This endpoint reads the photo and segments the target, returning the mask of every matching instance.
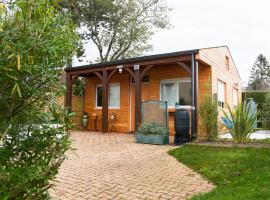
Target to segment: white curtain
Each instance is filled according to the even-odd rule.
[[[118,84],[112,84],[114,85],[110,85],[109,90],[109,107],[118,107],[116,108],[120,107],[120,85]]]
[[[163,101],[167,101],[168,102],[168,106],[175,106],[175,103],[178,102],[177,91],[177,83],[163,83],[162,86],[162,99]]]

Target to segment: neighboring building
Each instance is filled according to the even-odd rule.
[[[234,105],[241,101],[241,79],[229,50],[227,46],[198,49],[164,54],[154,55],[96,64],[70,68],[66,68],[67,78],[67,98],[66,102],[67,106],[71,105],[72,84],[79,75],[87,78],[86,85],[84,109],[90,115],[96,114],[98,116],[97,125],[97,129],[107,133],[108,116],[111,112],[115,112],[117,116],[117,120],[115,126],[115,130],[119,132],[131,132],[135,131],[140,123],[140,102],[147,100],[164,100],[168,101],[170,135],[174,135],[174,119],[175,103],[177,102],[181,105],[189,105],[193,106],[197,109],[192,112],[192,135],[202,137],[198,123],[199,119],[197,112],[199,105],[202,101],[205,95],[212,95],[217,99],[219,107],[226,107],[227,104]],[[89,130],[93,129],[91,123],[89,123]]]

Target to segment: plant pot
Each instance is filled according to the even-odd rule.
[[[164,140],[164,138],[162,134],[156,135],[158,134],[146,134],[148,135],[144,134],[136,133],[135,135],[136,143],[152,144],[156,144],[163,145],[168,143],[168,142]]]
[[[83,127],[86,128],[87,128],[88,122],[89,121],[88,116],[87,114],[84,114],[82,118]]]

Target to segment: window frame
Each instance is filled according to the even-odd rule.
[[[160,101],[163,101],[162,98],[163,97],[162,92],[162,84],[167,83],[177,83],[177,99],[179,99],[179,83],[188,83],[188,81],[191,85],[191,78],[177,78],[173,79],[162,79],[160,82]],[[174,108],[175,106],[176,105],[170,106],[172,105],[168,105],[168,108]],[[188,106],[192,106],[190,105],[185,105]]]
[[[226,98],[226,82],[223,81],[218,79],[217,82],[217,103],[218,107],[223,108],[225,108]],[[224,102],[219,101],[219,83],[223,84],[224,86]],[[221,102],[221,105],[218,103]]]
[[[111,90],[110,89],[110,86],[114,85],[118,85],[119,87],[119,106],[108,106],[109,109],[120,109],[121,107],[121,88],[120,83],[110,83],[109,86],[108,90]],[[101,87],[103,87],[103,84],[98,84],[96,85],[95,98],[95,109],[102,109],[102,106],[97,106],[97,93],[98,89],[96,88]],[[109,91],[108,92],[108,105],[110,101],[110,97],[109,93],[110,93]]]
[[[95,94],[95,108],[100,108],[98,109],[102,108],[102,106],[98,106],[98,88],[101,87],[103,91],[103,84],[98,84],[96,85]]]

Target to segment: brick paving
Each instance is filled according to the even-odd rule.
[[[189,198],[196,194],[210,191],[214,186],[199,175],[167,154],[167,151],[173,148],[172,146],[164,146],[140,144],[135,144],[133,135],[127,134],[111,133],[105,134],[93,132],[73,132],[71,136],[75,150],[67,153],[68,158],[62,165],[56,180],[54,182],[55,187],[49,191],[53,200],[70,200],[121,199],[125,200],[132,199],[175,199],[180,200]]]

